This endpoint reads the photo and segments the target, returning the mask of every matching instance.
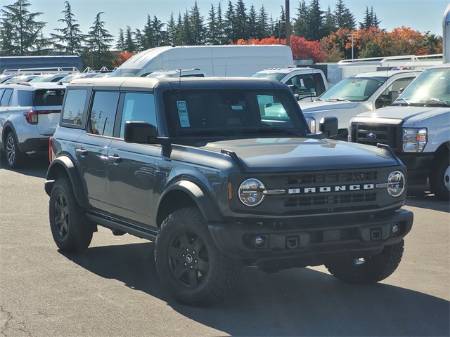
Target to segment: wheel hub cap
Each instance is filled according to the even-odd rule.
[[[169,247],[169,266],[173,276],[177,281],[190,288],[195,288],[204,281],[209,269],[208,253],[205,245],[201,238],[192,233],[184,233],[175,237]]]
[[[15,146],[14,139],[12,135],[9,135],[7,139],[6,146],[6,154],[8,162],[11,166],[14,164],[15,160]]]
[[[447,190],[450,191],[450,167],[449,165],[445,171],[444,176],[444,184]]]

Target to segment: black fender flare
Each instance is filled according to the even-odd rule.
[[[58,174],[58,172],[64,172],[69,179],[75,197],[77,201],[80,206],[86,208],[88,205],[88,201],[83,186],[82,181],[80,177],[77,169],[74,163],[70,157],[66,155],[62,155],[53,160],[48,169],[46,177],[45,188],[46,193],[50,196],[53,185],[54,184]]]
[[[222,220],[218,206],[213,202],[211,198],[205,190],[207,189],[203,188],[197,183],[190,180],[182,179],[183,180],[178,180],[169,185],[164,191],[159,199],[157,210],[158,215],[162,204],[170,193],[176,191],[184,192],[193,200],[205,219],[209,222],[216,222]]]

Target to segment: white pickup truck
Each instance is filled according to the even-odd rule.
[[[317,127],[321,119],[327,117],[335,117],[338,119],[339,139],[347,139],[348,133],[348,128],[351,118],[363,112],[375,110],[391,104],[408,85],[420,72],[418,71],[377,71],[379,72],[365,73],[343,79],[324,93],[315,102],[299,102],[312,133],[319,131]]]
[[[410,84],[392,106],[360,114],[351,120],[350,137],[353,142],[376,145],[378,143],[388,144],[398,155],[408,168],[408,175],[409,185],[414,187],[430,185],[432,192],[441,199],[448,200],[450,195],[450,64],[427,69]]]
[[[268,79],[278,81],[287,85],[292,89],[298,100],[301,100],[319,96],[328,89],[328,83],[322,70],[308,67],[297,68],[293,67],[286,68],[277,68],[267,69],[256,73],[251,77]]]

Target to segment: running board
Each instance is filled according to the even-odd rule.
[[[140,226],[121,220],[112,217],[104,214],[88,212],[86,215],[89,219],[99,225],[107,228],[111,230],[119,230],[127,233],[137,237],[153,241],[156,239],[158,232],[147,228],[144,228]]]

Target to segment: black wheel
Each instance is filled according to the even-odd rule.
[[[93,226],[86,218],[83,211],[77,203],[73,194],[72,189],[67,180],[63,178],[57,180],[54,185],[50,196],[49,211],[50,225],[53,238],[56,244],[61,251],[69,253],[76,253],[81,252],[87,249],[92,239],[93,233]]]
[[[450,153],[445,153],[447,154],[443,154],[436,160],[433,172],[430,177],[431,188],[433,193],[441,200],[450,200]]]
[[[24,156],[24,155],[19,149],[17,140],[13,132],[9,131],[5,138],[4,147],[4,151],[5,161],[9,168],[14,169],[19,168],[23,162]]]
[[[213,242],[203,218],[196,208],[185,208],[176,211],[168,216],[162,223],[160,232],[156,241],[155,257],[157,270],[162,283],[177,300],[189,304],[209,304],[223,300],[226,290],[231,287],[236,272],[237,264],[221,254]]]
[[[362,284],[369,283],[376,283],[390,276],[397,268],[401,260],[404,248],[404,244],[403,240],[399,243],[394,245],[386,246],[380,254],[365,258],[358,259],[348,258],[334,261],[326,264],[326,266],[330,273],[337,278],[345,282],[352,283],[358,283]]]

